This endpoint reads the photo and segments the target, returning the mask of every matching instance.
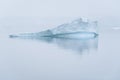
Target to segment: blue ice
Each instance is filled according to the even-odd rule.
[[[10,37],[48,37],[63,38],[79,38],[77,39],[82,38],[93,38],[97,36],[98,34],[98,30],[97,21],[89,22],[91,21],[83,21],[81,17],[80,19],[75,20],[69,23],[66,23],[58,26],[52,29],[47,30],[35,33],[26,33],[15,35],[10,35]]]

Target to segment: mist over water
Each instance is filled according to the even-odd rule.
[[[0,80],[120,80],[120,23],[120,0],[0,0]],[[91,39],[74,39],[58,38],[46,37],[38,38],[33,37],[25,38],[27,37],[21,38],[11,38],[8,36],[14,34],[29,33],[33,33],[42,31],[54,28],[64,23],[70,22],[78,18],[82,18],[89,21],[98,21],[99,36]]]
[[[118,22],[119,22],[117,18],[112,19],[101,19],[98,21],[99,25],[99,36],[94,38],[85,40],[77,39],[52,38],[9,38],[9,35],[14,34],[16,34],[28,32],[37,32],[48,29],[53,28],[58,25],[74,19],[76,18],[63,18],[65,19],[57,18],[48,18],[43,19],[34,17],[27,17],[21,18],[13,17],[11,18],[4,18],[0,20],[0,37],[1,35],[0,44],[1,44],[0,49],[0,65],[1,63],[0,70],[0,79],[3,80],[119,80],[120,68],[119,60],[120,55],[120,51],[119,46],[120,48],[120,42],[119,44],[120,39],[119,34],[120,34],[120,30],[112,29],[115,25],[119,26]]]

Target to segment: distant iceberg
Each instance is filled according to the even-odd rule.
[[[15,35],[10,35],[11,38],[16,37],[46,37],[61,38],[93,38],[97,36],[98,34],[98,28],[97,23],[98,25],[97,21],[90,22],[88,21],[83,21],[81,17],[80,19],[75,20],[69,23],[67,23],[60,25],[55,28],[39,32],[35,33],[26,33]]]

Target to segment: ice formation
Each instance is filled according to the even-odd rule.
[[[16,35],[10,35],[10,37],[52,37],[67,38],[93,38],[98,35],[97,25],[97,21],[91,22],[87,21],[83,21],[81,17],[80,19],[75,20],[69,23],[63,24],[58,26],[58,27],[51,29],[35,33],[27,33]]]

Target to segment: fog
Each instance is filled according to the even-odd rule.
[[[0,80],[120,80],[119,74],[120,74],[120,37],[119,38],[120,30],[120,0],[0,0],[0,57]],[[12,34],[27,33],[25,32],[33,33],[59,26],[64,23],[67,23],[81,17],[87,18],[91,21],[98,20],[99,36],[91,39],[81,40],[72,39],[50,38],[52,37],[44,38],[32,38],[34,37],[28,38],[11,38],[8,36]]]
[[[99,17],[110,16],[114,16],[118,17],[120,13],[119,6],[120,8],[120,0],[0,0],[0,17],[13,16],[31,16],[48,17],[76,17],[80,16],[85,17]]]

